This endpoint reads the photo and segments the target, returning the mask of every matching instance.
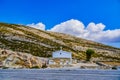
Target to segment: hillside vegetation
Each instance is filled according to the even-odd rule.
[[[85,51],[89,48],[93,49],[95,51],[95,55],[94,53],[92,60],[110,60],[108,61],[112,60],[116,61],[120,60],[120,49],[118,48],[116,48],[102,44],[88,40],[87,40],[73,36],[61,33],[52,32],[48,31],[44,31],[36,29],[26,26],[14,24],[0,23],[0,48],[10,50],[21,52],[27,53],[31,54],[35,56],[46,57],[51,57],[52,52],[60,49],[61,46],[63,49],[64,50],[69,51],[73,53],[73,58],[80,59],[80,60],[85,59]]]

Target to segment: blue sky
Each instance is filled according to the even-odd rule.
[[[0,22],[13,23],[18,24],[22,24],[26,25],[29,24],[34,23],[33,25],[38,24],[36,23],[42,22],[45,26],[46,30],[50,29],[56,26],[56,25],[60,25],[61,28],[60,22],[61,23],[65,23],[63,22],[70,21],[66,24],[69,24],[71,22],[74,24],[78,24],[82,22],[83,23],[85,27],[87,27],[89,23],[94,22],[96,26],[100,23],[104,24],[105,26],[104,30],[101,32],[106,33],[112,33],[116,32],[116,36],[114,39],[112,35],[112,37],[113,41],[109,40],[109,42],[106,41],[106,42],[100,40],[96,40],[97,42],[101,42],[107,44],[118,47],[120,47],[120,38],[119,34],[120,24],[120,0],[0,0]],[[52,29],[52,31],[55,31],[55,28],[54,30]],[[107,31],[109,30],[113,32],[111,32]],[[71,21],[69,20],[74,19]],[[87,39],[89,39],[88,36]],[[110,37],[109,37],[110,39],[112,38]],[[59,32],[58,30],[57,32]],[[62,30],[61,32],[63,32]],[[104,32],[105,30],[106,32]],[[107,36],[106,38],[108,38]],[[80,22],[77,22],[78,21]],[[117,31],[114,31],[115,30]]]

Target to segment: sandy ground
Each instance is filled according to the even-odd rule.
[[[79,68],[84,66],[91,67],[96,67],[100,66],[95,63],[78,63],[76,64],[72,64],[74,68]]]

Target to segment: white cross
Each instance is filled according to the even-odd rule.
[[[60,48],[62,51],[62,46]]]

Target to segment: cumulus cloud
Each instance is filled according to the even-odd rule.
[[[105,25],[101,23],[97,24],[96,24],[92,22],[90,23],[89,23],[86,29],[91,32],[99,32],[104,30],[105,26]]]
[[[69,34],[76,35],[82,33],[83,33],[84,29],[84,24],[83,23],[78,21],[78,20],[71,19],[71,20],[64,22],[53,27],[50,31],[60,32]]]
[[[29,24],[26,25],[30,27],[31,27],[42,30],[45,30],[45,25],[42,23],[40,22],[36,24],[35,23]]]
[[[96,24],[93,22],[89,23],[85,28],[85,26],[81,21],[73,19],[66,21],[54,26],[54,27],[49,30],[51,31],[65,33],[73,35],[79,37],[95,41],[100,42],[120,42],[120,29],[110,30],[104,30],[106,26],[104,24],[100,23]]]

